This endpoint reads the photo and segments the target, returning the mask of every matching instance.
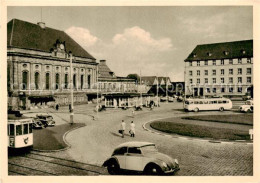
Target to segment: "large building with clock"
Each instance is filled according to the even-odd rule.
[[[42,22],[35,24],[16,19],[13,19],[7,23],[7,47],[8,95],[8,106],[17,109],[21,108],[25,109],[42,107],[56,103],[60,105],[65,105],[70,103],[70,88],[74,87],[74,103],[83,103],[88,101],[88,94],[92,94],[96,92],[97,74],[97,63],[95,58],[79,45],[79,44],[63,31],[58,30],[44,26],[46,24]],[[70,56],[72,53],[73,65],[72,77],[71,79],[70,64]],[[72,78],[72,84],[69,83]]]

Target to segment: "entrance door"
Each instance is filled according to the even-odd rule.
[[[198,88],[194,88],[193,91],[194,89],[194,96],[198,96]]]
[[[199,88],[199,95],[202,96],[203,96],[204,92],[203,94],[203,88]]]

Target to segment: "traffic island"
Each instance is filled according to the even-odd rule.
[[[57,151],[67,149],[69,146],[67,142],[66,144],[65,137],[65,136],[68,132],[78,128],[86,126],[86,124],[84,123],[75,123],[71,124],[66,124],[58,125],[53,127],[49,127],[42,129],[34,129],[33,131],[34,143],[33,148],[34,150],[43,151]]]

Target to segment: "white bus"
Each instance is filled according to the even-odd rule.
[[[230,110],[232,107],[232,102],[230,99],[224,98],[206,98],[204,99],[186,99],[184,103],[184,110],[188,111],[192,111],[196,112],[204,110],[220,110],[218,111]]]

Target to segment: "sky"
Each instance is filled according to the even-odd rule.
[[[107,64],[110,68],[118,76],[126,76],[132,73],[136,73],[143,76],[167,76],[171,78],[171,81],[184,81],[184,61],[196,46],[196,45],[223,42],[253,39],[253,10],[252,6],[135,6],[126,7],[122,6],[110,7],[101,6],[91,7],[26,7],[8,7],[7,11],[8,21],[14,18],[34,23],[42,21],[46,23],[46,26],[64,31],[69,35],[94,57],[98,60],[106,60]]]

